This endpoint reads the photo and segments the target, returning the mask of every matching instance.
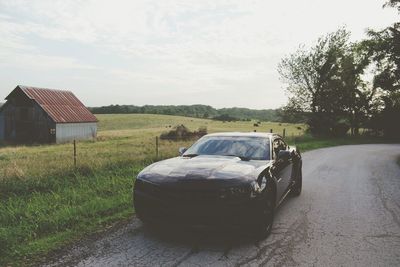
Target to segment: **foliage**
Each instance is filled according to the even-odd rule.
[[[175,106],[169,105],[155,105],[157,106],[149,105],[142,106],[126,105],[109,105],[111,106],[95,107],[90,108],[93,113],[98,114],[157,114],[172,115],[185,116],[199,118],[211,118],[226,115],[236,118],[239,120],[254,119],[266,121],[278,121],[279,118],[276,113],[276,110],[271,109],[259,110],[244,108],[228,108],[216,109],[210,106],[204,105],[181,105]]]
[[[213,117],[213,120],[225,121],[230,122],[234,121],[238,121],[239,119],[236,117],[231,116],[227,114],[223,114],[218,116]]]
[[[370,54],[371,58],[375,62],[376,66],[374,81],[374,87],[379,87],[389,92],[398,91],[400,88],[400,23],[395,23],[395,24],[381,31],[377,31],[369,30],[368,33],[369,38],[364,41],[364,45]]]
[[[381,132],[391,138],[400,136],[400,124],[393,123],[400,115],[400,23],[396,23],[380,31],[368,30],[368,38],[358,43],[349,43],[349,37],[350,33],[343,28],[320,38],[314,46],[308,49],[302,47],[296,52],[283,59],[280,64],[278,70],[283,80],[287,85],[286,91],[290,94],[288,103],[278,114],[282,120],[289,121],[299,120],[303,117],[309,126],[309,131],[314,135],[328,135],[339,136],[345,134],[346,129],[350,129],[352,135],[359,135],[359,128],[371,128],[376,135]],[[365,71],[373,68],[373,82],[365,81]],[[400,7],[400,1],[389,1],[385,6]]]
[[[168,132],[163,133],[160,135],[160,139],[165,140],[179,141],[180,140],[190,140],[197,139],[207,134],[207,128],[205,127],[201,127],[196,131],[191,132],[188,128],[182,124],[177,126],[176,126],[171,130]]]
[[[371,93],[361,79],[365,67],[368,63],[368,59],[364,54],[360,53],[357,45],[349,42],[349,32],[344,28],[319,38],[315,46],[308,49],[301,47],[296,52],[281,60],[278,70],[283,80],[287,85],[286,91],[289,95],[289,103],[283,110],[285,116],[307,116],[311,133],[315,135],[334,135],[339,133],[338,128],[343,129],[345,123],[357,133],[360,126],[360,122],[368,109],[368,99]]]
[[[400,0],[390,0],[386,3],[385,3],[383,7],[391,7],[396,8],[399,12],[400,14]]]
[[[373,88],[380,92],[380,97],[374,107],[374,114],[369,125],[377,130],[382,130],[385,135],[389,137],[396,137],[400,136],[400,124],[394,123],[400,116],[400,23],[394,23],[394,24],[380,31],[369,30],[367,39],[362,42],[364,48],[375,67],[374,74]],[[397,7],[400,13],[400,1],[396,0],[391,0],[385,6]]]
[[[277,110],[277,114],[280,119],[278,120],[283,121],[289,123],[306,123],[308,118],[310,114],[309,113],[304,111],[298,106],[296,106],[296,102],[294,101],[289,101],[287,105]]]

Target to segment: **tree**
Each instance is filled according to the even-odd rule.
[[[390,0],[386,3],[385,3],[383,7],[390,7],[397,8],[397,9],[399,12],[400,14],[400,0]]]
[[[295,53],[290,55],[282,60],[278,68],[281,78],[287,85],[286,91],[289,95],[289,103],[283,110],[308,113],[308,122],[311,132],[315,135],[330,135],[345,134],[346,125],[351,126],[353,133],[358,133],[358,129],[367,109],[365,106],[368,101],[369,93],[360,76],[364,73],[365,66],[369,64],[368,58],[363,53],[359,53],[358,46],[349,42],[349,32],[343,28],[335,32],[319,38],[316,45],[308,50],[302,47]]]
[[[396,121],[400,116],[400,23],[394,23],[394,24],[380,31],[368,30],[368,39],[363,41],[363,45],[373,63],[375,68],[375,72],[373,84],[374,90],[381,90],[380,100],[383,104],[377,107],[374,120],[375,124],[374,126],[383,130],[384,134],[388,137],[400,137],[400,125]],[[385,7],[389,6],[397,8],[400,13],[400,0],[391,0],[385,4]]]
[[[340,83],[337,88],[340,106],[345,117],[350,126],[352,136],[353,135],[358,135],[360,126],[366,122],[366,118],[371,115],[371,104],[375,95],[376,91],[366,82],[362,78],[366,68],[370,64],[370,60],[366,51],[361,43],[352,43],[344,52],[342,56],[341,63],[338,73]]]
[[[297,102],[296,99],[289,99],[288,104],[285,106],[277,110],[277,116],[279,117],[279,121],[291,123],[305,123],[307,122],[308,114],[305,112],[303,110]]]
[[[376,74],[374,78],[374,87],[378,87],[391,92],[396,91],[400,89],[400,23],[395,23],[395,24],[381,31],[375,31],[371,30],[367,32],[369,37],[365,42],[365,46],[369,48],[370,55],[376,66]]]

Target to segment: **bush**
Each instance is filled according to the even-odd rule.
[[[187,127],[182,124],[182,125],[175,126],[172,130],[166,133],[164,133],[160,135],[160,139],[165,140],[174,140],[172,141],[187,140],[196,139],[201,137],[207,134],[207,128],[205,127],[201,127],[196,131],[191,132]]]
[[[349,125],[344,122],[338,122],[332,129],[332,135],[335,137],[342,137],[346,136],[346,135],[350,128]]]
[[[234,121],[238,121],[239,119],[235,117],[225,114],[221,115],[218,116],[214,117],[213,116],[213,120],[225,121],[230,122]]]

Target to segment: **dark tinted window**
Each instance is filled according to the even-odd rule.
[[[269,147],[269,139],[265,137],[253,137],[231,136],[212,136],[208,137],[204,137],[199,140],[183,154],[185,155],[194,154],[203,155],[219,155],[244,157],[249,159],[258,160],[268,160],[270,148]]]

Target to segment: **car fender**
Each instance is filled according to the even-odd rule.
[[[258,176],[257,181],[260,185],[261,184],[263,179],[266,179],[264,180],[266,184],[271,183],[273,186],[274,195],[275,203],[276,206],[277,202],[277,179],[273,174],[271,171],[271,169],[272,165],[268,165],[268,166],[264,168],[260,174]],[[265,191],[267,187],[266,186],[263,190]]]

